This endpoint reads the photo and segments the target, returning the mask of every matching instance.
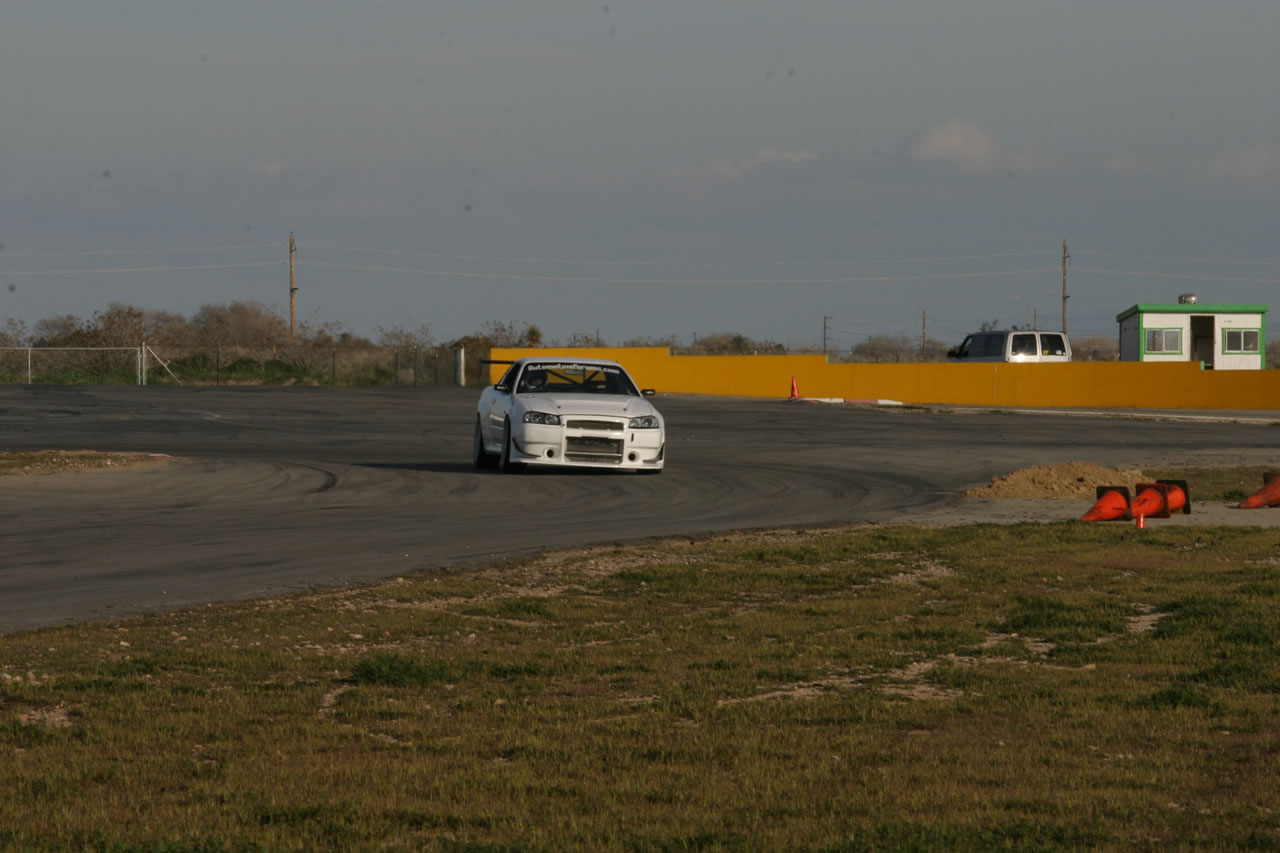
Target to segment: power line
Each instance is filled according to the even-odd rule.
[[[1275,284],[1280,283],[1280,279],[1274,278],[1259,278],[1220,276],[1203,274],[1131,271],[1093,268],[1075,268],[1076,272],[1121,276],[1174,279],[1201,281],[1213,281],[1262,284]]]
[[[1043,256],[1044,250],[949,256],[923,256],[895,258],[794,261],[639,261],[525,257],[494,255],[474,255],[398,249],[375,249],[320,242],[308,244],[308,248],[368,254],[413,256],[472,261],[613,266],[656,266],[731,267],[749,266],[764,267],[789,267],[849,264],[940,263],[1005,258]],[[176,248],[33,251],[1,251],[0,258],[29,257],[61,257],[107,255],[155,255],[185,253],[279,249],[279,243],[198,246]],[[1277,261],[1248,261],[1202,258],[1188,258],[1081,249],[1077,248],[1074,254],[1160,261],[1245,266],[1275,266]],[[1100,273],[1136,275],[1141,274],[1110,270],[1092,270]],[[1272,283],[1273,279],[1261,279],[1261,283]]]
[[[322,243],[307,243],[308,249],[324,249],[357,253],[385,255],[401,255],[472,261],[577,265],[622,266],[690,266],[694,267],[777,266],[809,266],[851,264],[935,263],[1019,257],[1040,256],[1045,254],[1043,250],[1008,253],[1000,253],[945,257],[941,256],[908,258],[793,261],[633,261],[542,258],[453,254],[417,250],[373,249]]]
[[[257,262],[151,267],[89,268],[79,268],[40,270],[8,270],[0,269],[0,276],[38,276],[61,275],[133,273],[187,271],[274,266],[280,265],[280,261],[262,261]]]
[[[203,252],[279,248],[279,243],[229,246],[217,246],[162,249],[144,249],[82,250],[1,252],[0,257],[54,257],[108,255],[144,255]]]
[[[960,279],[1036,274],[1054,272],[1056,268],[1039,268],[988,272],[942,273],[915,275],[856,276],[806,279],[657,279],[578,277],[547,275],[513,274],[421,269],[367,265],[355,265],[321,261],[299,261],[299,265],[369,272],[379,272],[428,276],[517,281],[550,281],[604,284],[695,285],[768,285],[841,284],[901,281]]]
[[[1245,261],[1218,259],[1192,258],[1183,258],[1099,251],[1077,249],[1076,254],[1118,257],[1147,260],[1167,261],[1177,263],[1206,263],[1230,265],[1275,266],[1277,261]]]

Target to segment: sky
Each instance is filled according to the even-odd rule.
[[[1117,336],[1116,315],[1133,304],[1170,303],[1191,292],[1203,303],[1280,304],[1280,4],[1272,0],[1075,0],[591,0],[5,0],[0,12],[0,319],[88,316],[114,302],[190,315],[203,305],[255,300],[289,315],[288,236],[295,236],[298,321],[339,324],[360,335],[427,327],[436,340],[452,340],[494,322],[536,325],[550,343],[597,336],[610,343],[734,332],[795,347],[847,348],[874,335],[921,335],[954,344],[981,324],[1063,326],[1063,242],[1069,248],[1067,326],[1072,336]]]

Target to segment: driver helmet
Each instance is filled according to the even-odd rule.
[[[526,373],[525,382],[527,388],[532,389],[542,389],[546,384],[547,378],[546,371],[540,368],[533,368]]]

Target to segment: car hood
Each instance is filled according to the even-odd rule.
[[[523,401],[526,408],[563,414],[636,417],[657,413],[655,408],[645,398],[626,396],[581,396],[529,395]]]

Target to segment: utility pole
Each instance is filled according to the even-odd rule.
[[[1062,270],[1062,330],[1065,336],[1067,332],[1067,300],[1069,299],[1068,290],[1068,263],[1070,257],[1066,240],[1064,238],[1062,246],[1063,247]]]
[[[828,352],[828,324],[831,318],[830,316],[824,315],[823,320],[823,333],[822,342],[823,340],[822,348],[824,356],[827,356]]]
[[[296,246],[294,236],[291,231],[289,239],[289,282],[290,288],[289,292],[290,300],[290,342],[291,346],[295,344],[296,334],[296,289],[295,268]]]
[[[920,353],[921,359],[923,362],[925,356],[927,333],[927,312],[922,309],[922,327]]]

